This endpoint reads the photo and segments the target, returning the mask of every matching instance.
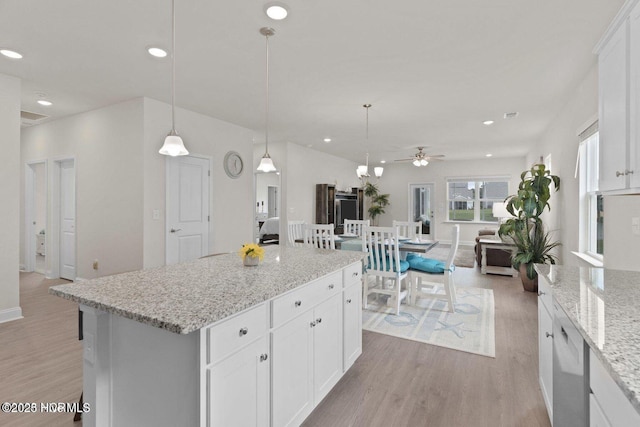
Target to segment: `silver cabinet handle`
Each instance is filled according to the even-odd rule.
[[[538,292],[538,296],[541,296],[547,294],[545,292],[539,291]]]
[[[331,284],[327,287],[330,289],[334,289],[334,284]]]
[[[170,231],[171,233],[175,233],[179,231],[181,231],[181,229],[177,229],[171,228]]]
[[[553,334],[548,332],[545,333],[547,338],[553,338]]]
[[[635,172],[632,170],[625,170],[625,175],[633,174]]]
[[[248,334],[248,328],[244,327],[239,330],[239,335],[240,337],[244,336]]]
[[[349,305],[352,301],[351,299],[347,299],[346,301]]]
[[[359,273],[358,272],[354,272],[353,274],[352,272],[352,277],[357,277]]]
[[[316,323],[318,324],[322,322],[322,318],[318,318],[317,320],[316,318]]]
[[[265,353],[266,354],[261,354],[260,357],[260,362],[263,362],[267,360],[268,359],[268,355]]]
[[[303,302],[299,300],[294,302],[295,307],[300,307],[302,303]]]
[[[616,177],[625,176],[625,173],[624,172],[616,171]]]
[[[316,326],[316,322],[314,321],[313,320],[310,324],[311,327],[315,327]]]

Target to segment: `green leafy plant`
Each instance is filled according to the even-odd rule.
[[[368,182],[365,186],[363,191],[365,196],[370,198],[371,200],[368,210],[369,215],[373,223],[375,223],[378,216],[385,213],[385,208],[390,205],[389,194],[380,194],[378,187],[375,184]]]
[[[554,242],[549,233],[544,230],[544,226],[540,217],[546,208],[550,210],[549,200],[551,196],[552,184],[556,192],[560,190],[560,178],[550,173],[543,164],[536,164],[529,170],[523,171],[517,194],[508,196],[505,200],[507,211],[514,217],[508,219],[500,226],[498,234],[502,237],[507,236],[511,237],[517,249],[512,256],[512,264],[514,268],[519,269],[520,265],[526,265],[527,277],[532,280],[538,276],[533,267],[535,263],[546,263],[555,264],[558,258],[550,252],[561,244],[558,242]]]

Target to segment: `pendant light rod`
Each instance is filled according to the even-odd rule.
[[[172,46],[171,50],[172,60],[172,92],[171,96],[172,112],[172,129],[171,131],[174,136],[176,134],[175,127],[175,0],[172,0]]]

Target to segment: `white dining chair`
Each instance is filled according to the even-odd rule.
[[[370,226],[370,220],[354,220],[344,219],[344,234],[352,234],[358,236],[363,236],[363,227]]]
[[[399,221],[393,220],[392,226],[399,228],[399,236],[404,237],[411,239],[415,239],[417,237],[421,235],[421,221],[414,222],[408,221]]]
[[[363,308],[367,309],[369,294],[381,294],[390,296],[387,305],[394,307],[396,316],[400,311],[400,304],[407,296],[409,288],[406,282],[407,277],[408,263],[400,259],[398,241],[398,227],[363,227],[362,251],[367,253],[364,280]],[[401,287],[404,281],[405,287]],[[375,277],[375,281],[370,280]]]
[[[307,224],[305,227],[305,245],[321,249],[331,249],[335,250],[335,243],[334,224]]]
[[[299,242],[305,238],[305,228],[306,222],[301,220],[291,220],[287,222],[288,226],[287,232],[288,236],[288,240],[289,246],[298,247],[303,246],[305,243]],[[298,242],[295,241],[298,240]]]
[[[443,299],[447,301],[450,312],[455,312],[456,295],[454,279],[455,266],[453,263],[459,244],[459,225],[455,224],[452,229],[451,238],[451,247],[443,266],[435,260],[416,256],[410,260],[409,278],[411,285],[410,303],[415,306],[418,298]],[[424,271],[424,266],[431,268],[435,266],[437,271],[431,272]],[[432,282],[431,280],[438,277],[443,277],[442,282]],[[423,278],[429,280],[428,282],[423,282]],[[444,293],[440,292],[441,287]]]

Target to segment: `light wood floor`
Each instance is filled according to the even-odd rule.
[[[537,299],[535,294],[523,292],[519,280],[501,276],[482,275],[475,269],[459,268],[456,272],[457,286],[487,287],[494,290],[496,313],[496,359],[442,348],[365,331],[363,337],[364,352],[356,363],[306,421],[304,427],[373,426],[427,426],[431,427],[484,426],[550,426],[538,384],[537,333]],[[21,305],[26,319],[0,324],[0,402],[77,402],[81,388],[81,346],[77,338],[77,305],[47,294],[48,286],[64,282],[45,280],[39,274],[21,274]],[[81,426],[72,422],[73,414],[0,414],[0,426]]]

